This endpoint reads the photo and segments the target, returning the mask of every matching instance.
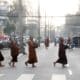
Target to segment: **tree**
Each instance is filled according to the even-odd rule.
[[[26,9],[25,6],[23,6],[22,2],[21,4],[21,8],[20,5],[19,1],[15,1],[15,3],[14,1],[12,5],[10,5],[10,10],[7,15],[10,23],[12,23],[12,21],[15,25],[17,30],[15,31],[19,30],[18,31],[22,32],[24,31],[20,31],[20,28],[22,30],[26,29],[24,27],[25,21],[24,21],[26,13]],[[20,19],[20,15],[21,17],[21,19]],[[22,21],[20,23],[20,20]],[[21,15],[19,14],[23,14]]]
[[[7,15],[9,20],[9,22],[13,22],[15,25],[18,20],[18,14],[19,14],[17,9],[18,7],[18,3],[14,2],[13,1],[13,5],[10,5],[10,10]]]
[[[4,33],[8,34],[9,36],[13,31],[14,33],[16,29],[15,24],[7,22],[7,24],[5,28],[4,29]]]

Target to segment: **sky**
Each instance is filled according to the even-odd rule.
[[[24,4],[28,5],[25,7],[28,8],[26,7],[30,8],[28,7],[29,5],[34,15],[37,15],[38,5],[38,1],[40,5],[40,14],[41,16],[45,16],[45,12],[46,14],[46,16],[57,16],[52,19],[53,22],[52,22],[55,26],[59,26],[64,24],[65,22],[65,17],[57,17],[60,16],[66,16],[68,14],[76,14],[77,10],[78,12],[79,6],[79,0],[22,0]],[[11,0],[10,0],[5,0],[8,1],[10,4]],[[28,4],[29,3],[31,4]]]
[[[31,7],[32,6],[33,11],[35,11],[37,9],[37,6],[38,6],[38,1],[40,2],[40,11],[41,11],[41,15],[44,15],[45,13],[44,12],[46,12],[47,15],[51,16],[52,15],[52,16],[65,16],[66,14],[71,13],[71,14],[75,14],[76,11],[78,11],[79,0],[22,0],[23,1],[23,3],[26,3],[27,4],[27,2],[30,2]],[[6,1],[8,1],[9,3],[11,3],[11,1],[15,1],[15,0],[6,0]],[[1,0],[0,0],[1,1]],[[3,1],[3,0],[2,1]],[[4,0],[5,1],[5,0]]]
[[[64,16],[69,13],[74,14],[75,14],[76,11],[78,11],[79,0],[40,0],[41,8],[45,8],[47,15],[61,16]]]
[[[59,26],[65,24],[65,17],[57,17],[60,16],[66,16],[68,14],[76,14],[77,10],[78,12],[79,6],[79,0],[29,0],[27,1],[31,1],[30,2],[32,6],[32,9],[35,15],[37,12],[38,1],[39,1],[40,5],[40,14],[41,16],[45,16],[45,12],[46,14],[46,16],[57,16],[52,19],[54,21],[52,22],[55,26]],[[25,0],[25,1],[26,1],[26,0]]]

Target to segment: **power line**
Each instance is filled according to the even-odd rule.
[[[80,15],[75,15],[73,16],[46,16],[46,18],[50,18],[59,17],[80,17]],[[33,17],[38,18],[41,17],[39,18],[44,17],[45,19],[45,16],[30,16],[22,15],[22,17]],[[6,16],[8,15],[0,15],[0,16],[7,17],[19,17],[15,15],[15,14],[11,16],[10,15]]]
[[[59,17],[67,17],[65,18],[70,17],[72,17],[70,18],[75,17],[80,17],[80,15],[76,15],[78,16],[46,16],[46,18],[50,18]],[[15,15],[9,16],[11,15],[6,16],[8,15],[0,15],[2,17],[18,17],[18,14],[17,16]],[[20,17],[32,17],[39,18],[39,16],[29,16],[23,15]],[[42,17],[45,18],[45,16],[40,16],[41,19]]]

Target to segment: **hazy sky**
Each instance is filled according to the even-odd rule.
[[[44,17],[46,11],[46,15],[49,16],[66,16],[68,14],[74,14],[78,11],[79,5],[79,0],[28,0],[31,4],[33,12],[34,12],[35,15],[37,11],[38,1],[40,2],[40,9],[41,15],[43,15]],[[54,17],[52,24],[53,22],[53,24],[58,26],[64,24],[65,22],[65,18],[63,17],[64,18],[55,17],[57,18]],[[25,0],[25,1],[26,1],[27,0]]]
[[[74,13],[78,11],[78,7],[79,3],[80,0],[21,0],[23,1],[23,3],[27,4],[27,1],[29,3],[30,2],[29,6],[30,4],[32,7],[33,12],[35,12],[37,10],[38,2],[39,1],[40,3],[40,7],[41,13],[43,16],[46,10],[46,14],[52,16],[50,15],[57,16],[61,15],[60,16],[62,15],[63,16],[69,13],[74,14],[76,14]],[[5,0],[8,1],[10,3],[12,1],[17,1],[15,0]],[[4,0],[2,0],[2,1],[3,1]]]
[[[33,11],[33,14],[36,15],[37,15],[38,5],[38,1],[40,2],[40,11],[41,15],[45,15],[45,11],[46,13],[46,15],[49,16],[65,16],[67,14],[74,14],[78,11],[79,3],[80,0],[27,0],[22,0],[24,4],[27,4],[26,9],[28,6],[28,9],[30,5],[31,11]],[[55,22],[52,22],[56,25],[60,25],[65,23],[65,18],[54,18],[53,21]],[[6,1],[10,1],[12,0],[8,0]],[[29,3],[31,4],[28,4]]]
[[[79,0],[40,0],[41,2],[41,6],[45,8],[47,13],[47,15],[52,15],[57,16],[61,15],[59,16],[63,15],[61,16],[68,14],[68,13],[75,14],[76,11],[78,11]]]
[[[38,3],[38,1],[40,2],[40,6],[41,14],[43,15],[46,10],[47,15],[52,15],[57,16],[61,15],[59,16],[64,15],[65,15],[69,13],[74,14],[75,14],[76,11],[78,11],[79,0],[28,0],[29,1],[30,1],[33,9],[36,10]],[[26,1],[26,0],[25,0],[25,1]]]

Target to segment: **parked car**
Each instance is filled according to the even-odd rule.
[[[10,41],[9,36],[2,35],[4,36],[0,36],[0,47],[5,48],[9,48],[10,44]]]
[[[72,47],[80,47],[80,37],[73,37],[72,40]]]

